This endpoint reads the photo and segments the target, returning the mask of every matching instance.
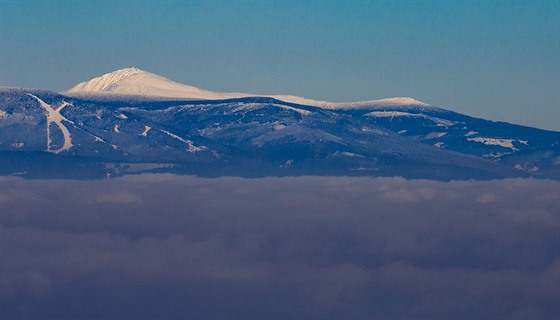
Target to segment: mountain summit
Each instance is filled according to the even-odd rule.
[[[286,102],[307,105],[317,106],[330,109],[341,108],[356,108],[376,106],[417,106],[428,107],[430,105],[412,98],[404,97],[389,98],[377,100],[343,103],[339,103],[313,100],[297,96],[287,95],[266,95],[230,92],[213,92],[173,81],[158,75],[133,67],[114,71],[81,83],[62,93],[70,96],[116,94],[117,95],[129,95],[151,97],[174,98],[198,100],[211,100],[230,99],[246,97],[271,97]]]
[[[203,99],[223,99],[243,97],[248,95],[239,93],[218,93],[200,89],[196,87],[178,83],[158,75],[135,68],[125,68],[108,73],[77,85],[63,93],[69,95],[94,94],[101,94],[105,93],[112,94],[170,98]]]

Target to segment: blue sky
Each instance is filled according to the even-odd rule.
[[[93,77],[121,68],[133,66],[185,83],[215,91],[233,91],[263,94],[292,94],[320,100],[339,101],[366,100],[397,96],[409,96],[428,103],[475,116],[556,130],[560,130],[560,7],[559,1],[55,1],[18,1],[0,0],[0,84],[60,91]]]

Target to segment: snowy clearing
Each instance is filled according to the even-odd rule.
[[[488,145],[494,145],[506,148],[509,148],[513,150],[519,150],[513,146],[513,141],[517,141],[516,140],[510,139],[492,138],[478,137],[476,138],[469,138],[466,140],[470,141],[473,141],[481,143]]]
[[[144,131],[139,135],[142,136],[146,137],[148,133],[152,128],[152,127],[145,125],[145,127]]]
[[[165,133],[173,138],[178,140],[188,145],[188,147],[187,151],[190,152],[194,152],[203,151],[208,149],[208,147],[204,146],[195,146],[191,140],[187,140],[180,137],[168,131],[164,130],[159,130],[164,133]]]
[[[63,116],[59,112],[65,107],[72,104],[64,102],[56,109],[52,108],[52,106],[46,103],[39,98],[29,93],[27,94],[32,97],[38,101],[42,108],[44,108],[47,112],[47,151],[57,154],[63,151],[69,150],[72,146],[72,140],[71,135],[68,129],[61,121],[66,121],[70,123],[74,123]],[[63,135],[64,142],[62,147],[58,149],[51,149],[51,140],[49,128],[52,123],[58,126],[61,131]]]

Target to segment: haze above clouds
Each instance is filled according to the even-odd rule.
[[[392,178],[309,177],[248,179],[227,177],[214,179],[166,175],[139,175],[100,181],[47,180],[24,180],[12,177],[0,177],[1,258],[0,307],[2,318],[35,318],[81,317],[112,319],[132,317],[172,318],[221,318],[225,317],[296,318],[444,317],[515,319],[527,318],[554,319],[558,314],[560,258],[558,231],[560,224],[559,181],[519,179],[480,182],[470,181],[441,182]]]

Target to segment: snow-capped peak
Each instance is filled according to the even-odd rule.
[[[196,87],[178,83],[158,75],[135,68],[125,68],[108,73],[79,84],[62,93],[68,95],[109,94],[132,95],[154,97],[197,99],[223,99],[243,97],[250,95],[239,93],[219,93],[200,89]]]
[[[175,82],[161,76],[132,67],[114,71],[81,83],[70,89],[62,93],[70,96],[115,94],[122,95],[130,95],[154,97],[190,99],[205,99],[209,100],[239,98],[244,97],[271,97],[286,102],[299,104],[316,106],[331,109],[341,109],[368,108],[380,106],[419,106],[426,107],[430,105],[408,97],[400,97],[358,102],[340,103],[314,100],[296,96],[286,95],[269,95],[251,94],[231,92],[214,92],[201,89],[196,87]]]
[[[130,68],[126,68],[114,71],[92,79],[86,82],[83,82],[72,88],[67,91],[68,92],[89,91],[87,92],[95,91],[93,92],[104,91],[111,91],[111,86],[112,86],[122,80],[138,74],[149,74],[144,71],[137,68],[132,67]]]

